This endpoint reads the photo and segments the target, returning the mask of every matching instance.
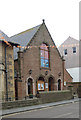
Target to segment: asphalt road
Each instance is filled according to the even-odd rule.
[[[60,105],[58,106],[54,106],[40,109],[36,109],[34,110],[28,111],[17,113],[12,114],[4,116],[2,117],[5,118],[79,118],[79,102],[75,102],[73,103]]]

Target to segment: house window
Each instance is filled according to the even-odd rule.
[[[76,47],[73,47],[73,53],[76,53]]]
[[[64,50],[64,55],[67,55],[67,49]]]
[[[48,46],[46,44],[42,44],[40,47],[40,55],[41,63],[41,67],[43,67],[48,68],[49,66],[49,55]]]

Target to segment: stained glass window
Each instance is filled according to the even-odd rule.
[[[40,51],[41,63],[41,67],[43,67],[48,68],[49,66],[49,55],[48,46],[46,44],[42,44],[40,47]]]

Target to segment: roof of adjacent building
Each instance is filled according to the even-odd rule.
[[[4,38],[7,42],[9,39],[9,38],[5,33],[0,30],[0,40],[4,40]]]
[[[62,45],[70,45],[74,44],[79,43],[79,40],[76,39],[70,36],[58,47],[59,49],[63,46]],[[67,46],[65,46],[65,47],[66,47]]]
[[[8,45],[11,44],[13,46],[15,46],[20,45],[18,43],[10,42],[10,38],[3,32],[0,30],[0,41],[1,41]]]
[[[59,47],[58,49],[62,57],[63,56],[64,56],[65,62],[65,67],[68,68],[72,68],[80,66],[79,65],[79,40],[74,39],[74,38],[69,36]],[[73,47],[76,47],[76,53],[73,53]],[[67,55],[64,54],[65,49],[67,49]],[[73,61],[74,61],[74,62],[73,63]]]
[[[72,76],[73,80],[72,82],[81,82],[81,78],[80,80],[81,76],[81,67],[78,67],[74,68],[66,69],[71,76]]]

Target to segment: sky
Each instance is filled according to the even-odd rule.
[[[57,47],[58,46],[60,45],[70,36],[78,40],[79,40],[79,0],[0,0],[0,30],[1,30],[6,34],[9,36],[9,37],[21,32],[38,25],[42,23],[42,19],[45,19],[45,23]]]

